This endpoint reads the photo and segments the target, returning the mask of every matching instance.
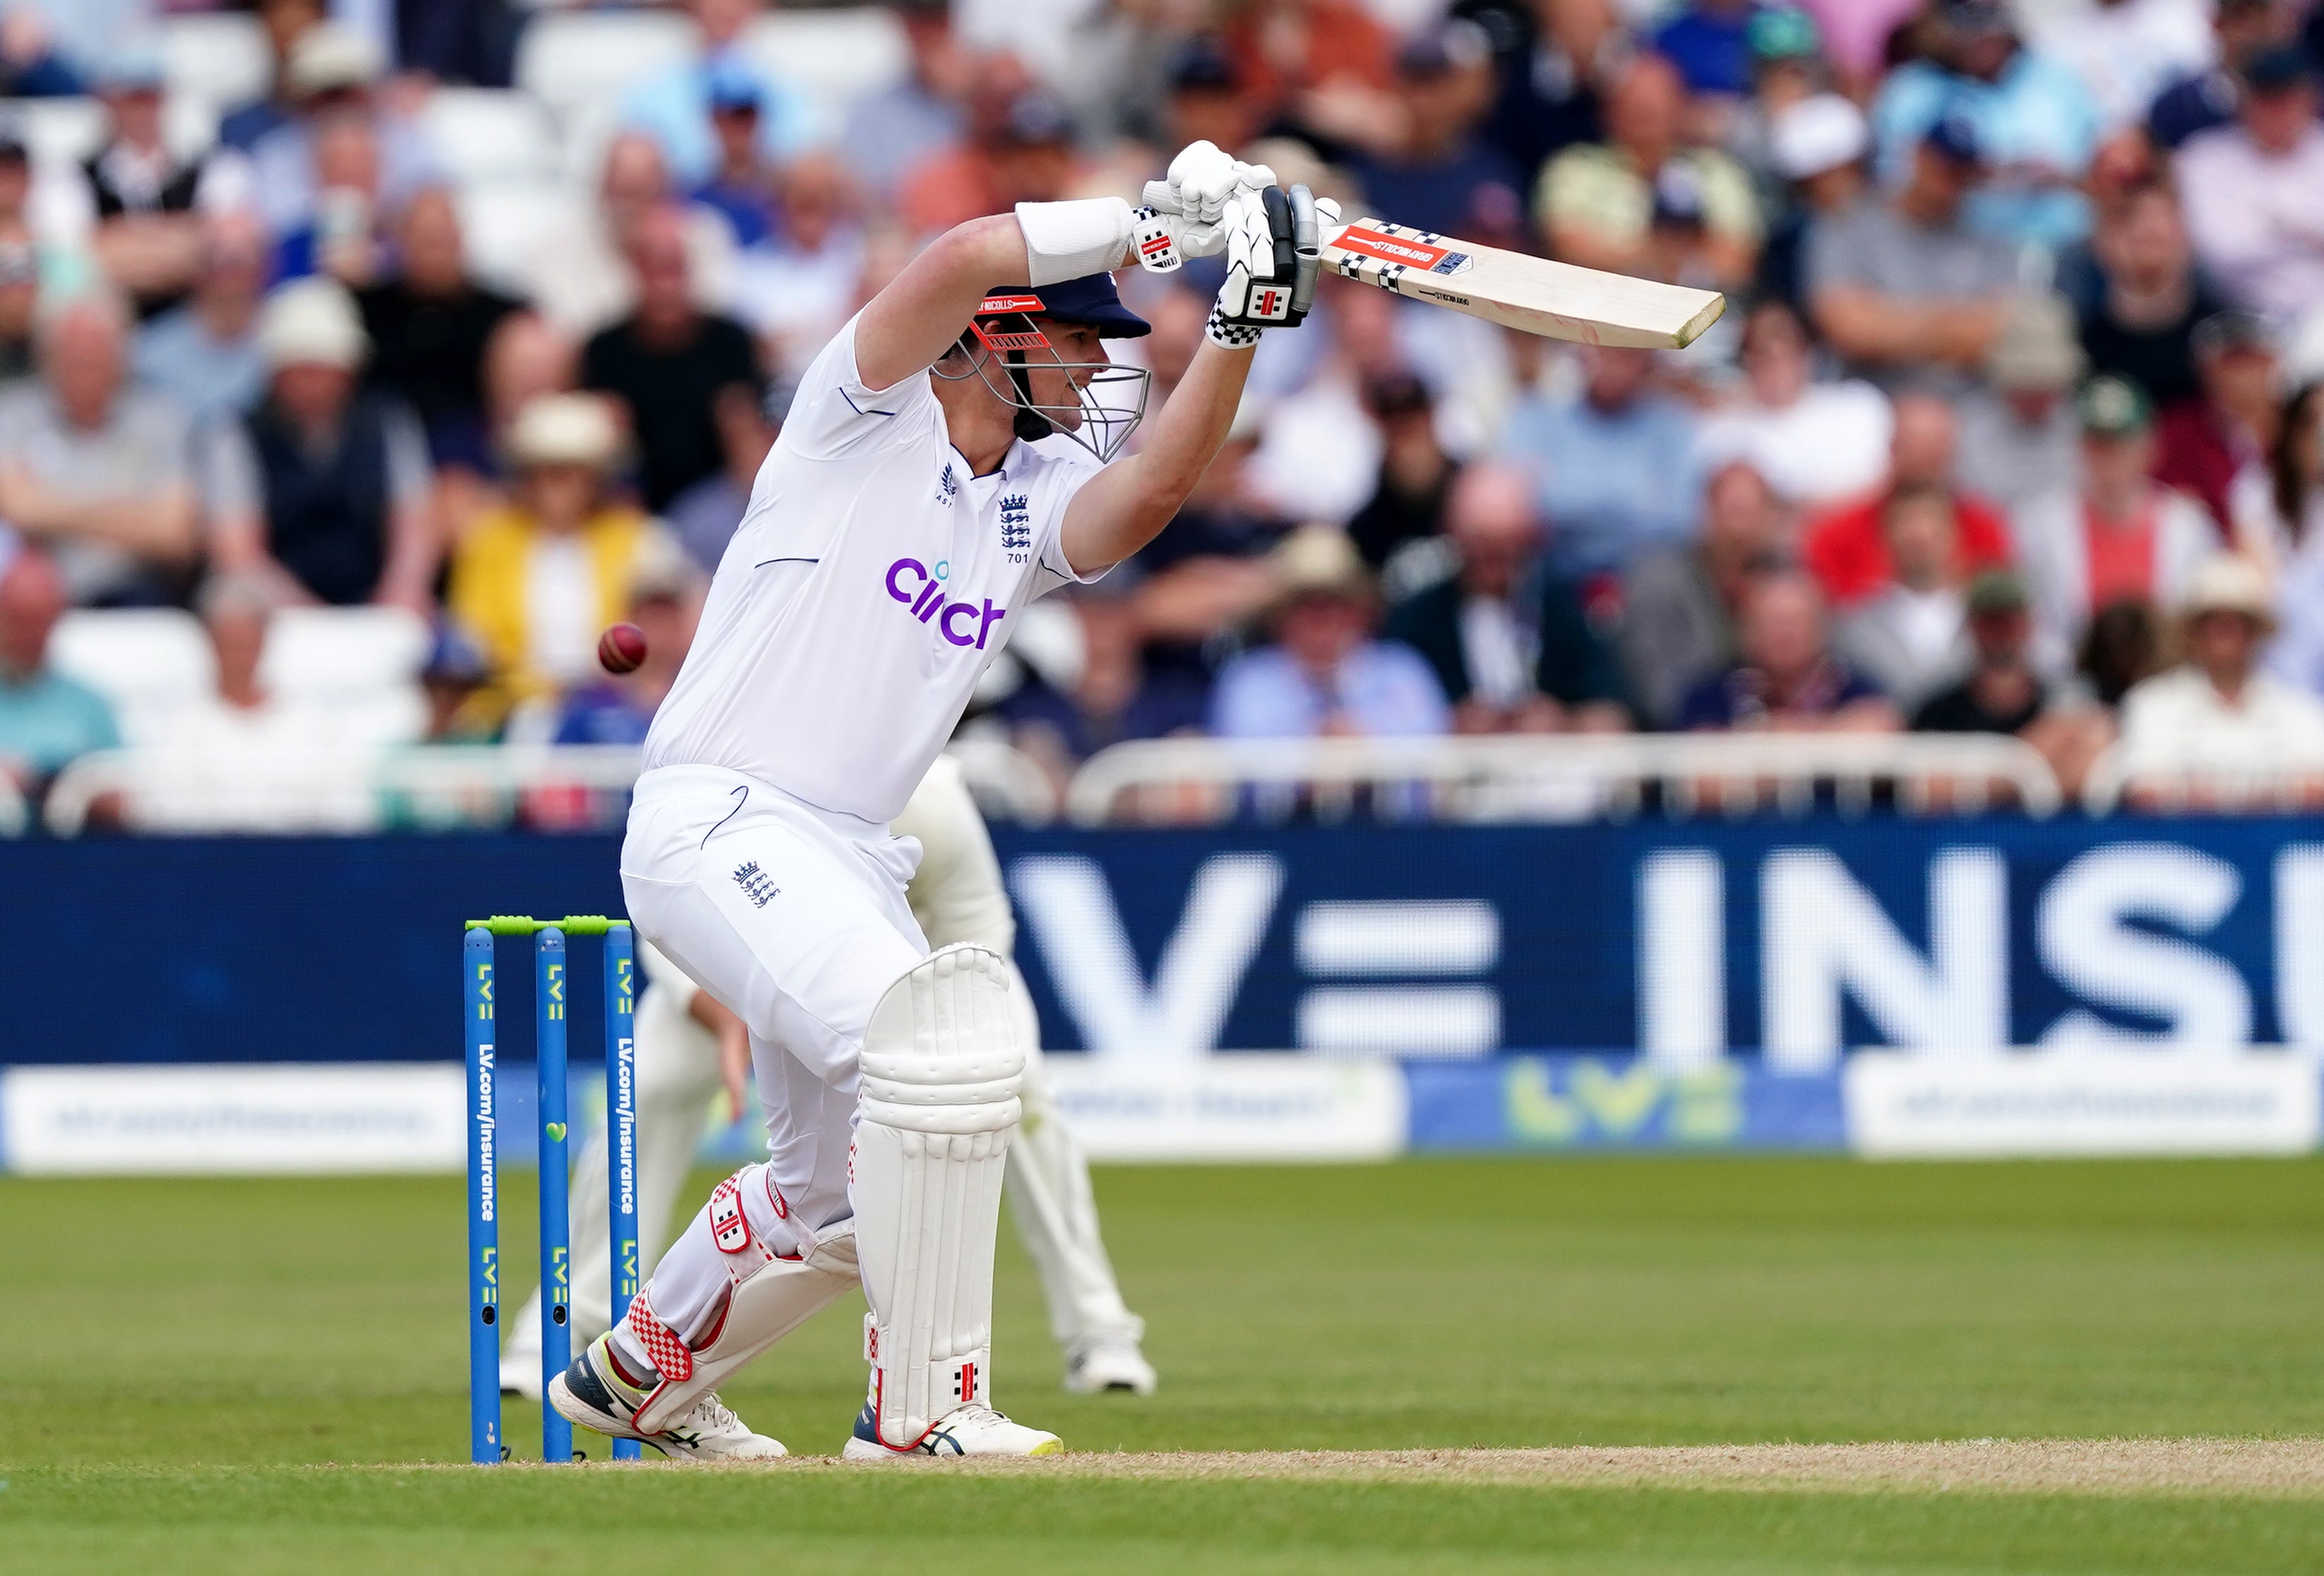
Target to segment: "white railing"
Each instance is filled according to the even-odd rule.
[[[2324,806],[2324,761],[2224,765],[2187,762],[2135,762],[2118,743],[2100,753],[2085,778],[2081,798],[2087,812],[2100,816],[2115,813],[2129,800],[2135,808],[2166,814],[2210,812],[2251,813],[2315,810]]]
[[[123,823],[134,829],[364,831],[384,825],[441,828],[505,825],[521,816],[530,825],[571,827],[617,825],[623,796],[640,775],[641,752],[634,747],[520,745],[413,746],[337,756],[321,751],[234,761],[225,774],[216,755],[181,757],[161,748],[105,751],[80,757],[60,773],[48,796],[42,821],[55,836],[78,836],[106,801],[115,802]],[[953,749],[973,791],[990,809],[1037,825],[1055,818],[1058,800],[1047,777],[1028,757],[999,741],[962,741]],[[0,779],[0,835],[25,815],[22,800]]]
[[[1346,813],[1361,789],[1397,813],[1464,821],[1571,820],[1636,813],[1652,786],[1665,807],[1680,813],[1747,814],[1769,806],[1793,816],[1812,809],[1823,785],[1842,814],[1862,814],[1883,785],[1892,786],[1899,806],[1912,813],[1976,812],[2003,802],[2041,817],[2060,808],[2061,790],[2043,756],[2024,742],[2005,735],[1786,733],[1491,736],[1416,740],[1223,741],[1188,738],[1129,742],[1101,751],[1082,767],[1066,788],[1067,819],[1085,826],[1121,820],[1200,821],[1231,814],[1241,789],[1257,789],[1262,803],[1305,790],[1320,814]]]

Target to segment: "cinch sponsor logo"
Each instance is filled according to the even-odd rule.
[[[991,627],[1006,617],[1006,609],[997,607],[987,598],[978,604],[946,600],[943,584],[948,574],[948,564],[940,560],[933,571],[917,559],[907,558],[893,562],[885,577],[885,586],[891,598],[907,605],[913,616],[923,623],[934,623],[946,641],[955,646],[985,649]]]

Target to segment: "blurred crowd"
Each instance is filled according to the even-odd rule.
[[[284,609],[383,604],[425,621],[423,740],[640,741],[807,359],[934,233],[1017,202],[1137,190],[1183,143],[1206,137],[1365,213],[1486,244],[1728,292],[1726,318],[1684,353],[1565,346],[1333,281],[1305,328],[1267,336],[1229,443],[1177,521],[1137,559],[1025,618],[964,725],[1007,737],[1056,774],[1122,739],[1752,729],[2009,733],[2038,747],[2070,789],[2109,745],[2153,765],[2324,765],[2324,10],[2284,0],[908,0],[881,17],[899,69],[844,95],[768,40],[756,0],[692,0],[679,56],[646,56],[586,124],[550,117],[571,197],[483,266],[476,240],[503,216],[451,105],[541,110],[523,65],[556,30],[607,14],[471,0],[256,0],[270,81],[252,100],[189,114],[171,88],[189,6],[146,0],[1,0],[0,287],[0,767],[30,788],[124,733],[104,696],[53,659],[51,631],[76,609],[182,608],[208,631],[217,696],[173,736],[300,736],[257,655]],[[1153,336],[1130,343],[1165,398],[1198,346],[1214,272],[1122,278]],[[102,102],[102,136],[72,159],[44,152],[10,115],[76,95]],[[648,631],[648,665],[613,680],[595,666],[598,631],[621,618]]]

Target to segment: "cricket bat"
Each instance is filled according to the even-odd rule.
[[[1509,252],[1367,217],[1326,235],[1320,252],[1323,267],[1344,277],[1525,332],[1586,344],[1646,348],[1680,348],[1692,343],[1722,315],[1726,299],[1719,292],[1657,282]]]

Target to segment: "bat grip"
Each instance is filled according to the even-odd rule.
[[[1182,207],[1167,181],[1156,180],[1144,183],[1143,197],[1145,205],[1165,214],[1178,215],[1182,213]]]
[[[1295,184],[1288,189],[1296,269],[1292,304],[1293,312],[1304,315],[1312,305],[1320,269],[1320,253],[1318,215],[1311,189],[1304,184]]]

